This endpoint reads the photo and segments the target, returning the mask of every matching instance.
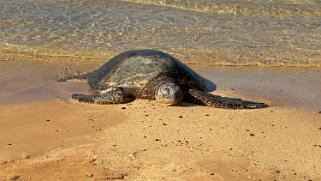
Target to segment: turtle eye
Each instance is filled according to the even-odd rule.
[[[126,97],[129,99],[135,99],[135,96],[131,94],[130,94]]]

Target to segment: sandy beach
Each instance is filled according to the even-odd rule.
[[[46,0],[0,0],[0,180],[153,180],[218,180],[237,181],[242,180],[265,181],[316,181],[321,180],[321,47],[321,0],[235,0],[231,1],[213,0]],[[73,93],[88,93],[89,86],[84,81],[57,82],[57,78],[93,71],[123,50],[154,49],[168,53],[189,66],[202,76],[212,81],[217,86],[213,94],[267,103],[270,107],[254,110],[228,110],[183,103],[176,106],[165,106],[149,100],[137,100],[131,103],[115,105],[97,105],[80,103],[70,98]]]
[[[275,93],[264,92],[264,90],[274,90],[278,82],[284,87],[293,88],[291,82],[284,80],[271,81],[275,79],[266,68],[260,71],[253,69],[254,73],[244,68],[223,67],[209,68],[195,68],[198,72],[212,80],[218,87],[214,93],[219,95],[265,102],[271,105],[267,108],[255,110],[230,110],[207,107],[184,103],[178,106],[162,106],[153,101],[137,100],[129,104],[111,105],[98,105],[79,103],[69,98],[73,92],[85,92],[88,88],[85,82],[60,83],[55,81],[60,72],[65,71],[62,67],[54,64],[18,62],[1,62],[1,84],[0,93],[0,133],[0,180],[150,180],[320,180],[321,161],[321,115],[315,107],[300,103],[309,98],[297,96],[296,100],[291,101],[296,92],[291,92],[282,97],[275,97]],[[303,81],[299,77],[289,74],[290,70],[280,70],[276,68],[271,71],[292,77],[296,81]],[[95,67],[74,65],[71,69],[87,70]],[[241,72],[252,73],[252,78],[240,76]],[[307,90],[314,91],[320,88],[312,85]],[[265,80],[271,80],[268,85]],[[321,73],[315,70],[315,74]],[[260,85],[260,81],[266,82]]]

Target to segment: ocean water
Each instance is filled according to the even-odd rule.
[[[147,48],[163,50],[173,55],[188,64],[197,65],[246,65],[269,66],[291,66],[306,67],[321,66],[321,0],[315,0],[168,0],[0,0],[0,60],[19,60],[62,61],[66,60],[87,61],[99,61],[108,59],[124,50]]]

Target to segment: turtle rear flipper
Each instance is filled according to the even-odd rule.
[[[78,74],[72,75],[62,76],[57,79],[58,82],[64,82],[72,80],[86,80],[91,72],[89,73]]]
[[[264,103],[263,103],[248,101],[240,99],[233,98],[223,97],[216,95],[209,94],[205,92],[193,89],[192,89],[186,94],[185,99],[187,101],[193,103],[221,108],[232,109],[256,109],[268,107],[268,105]]]
[[[121,88],[113,88],[107,91],[108,92],[94,94],[92,95],[76,94],[72,94],[72,98],[79,101],[80,102],[92,103],[103,104],[119,104],[131,102],[135,99],[134,95],[132,93]]]

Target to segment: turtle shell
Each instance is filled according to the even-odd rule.
[[[158,76],[163,75],[169,76],[179,84],[186,85],[192,85],[197,86],[198,89],[205,91],[212,91],[213,87],[213,83],[199,75],[187,66],[175,58],[170,55],[160,51],[154,50],[133,50],[124,52],[116,56],[110,60],[105,64],[97,70],[90,74],[88,78],[88,82],[92,89],[100,89],[108,87],[142,88],[146,86],[150,81],[157,79]]]

